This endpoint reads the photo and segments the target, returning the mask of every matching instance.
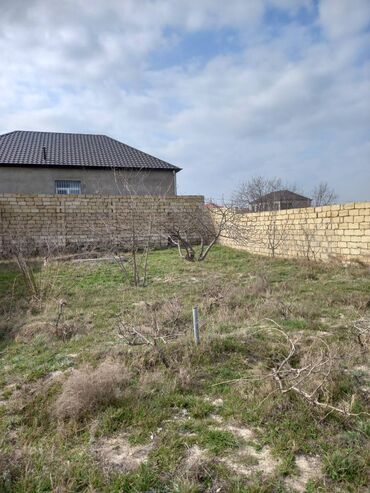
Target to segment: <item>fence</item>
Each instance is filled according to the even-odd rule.
[[[94,247],[104,248],[112,243],[125,249],[130,248],[134,234],[138,246],[145,246],[150,235],[151,247],[167,247],[167,231],[172,221],[180,222],[203,208],[204,200],[203,196],[176,196],[172,197],[144,196],[108,196],[86,195],[71,196],[65,195],[35,195],[1,194],[0,199],[0,256],[8,256],[13,244],[21,244],[30,253],[34,254],[51,247],[61,250],[73,250]]]
[[[370,202],[360,202],[311,208],[292,209],[275,212],[245,213],[238,215],[236,222],[236,233],[220,239],[220,244],[246,250],[252,253],[282,257],[303,257],[324,260],[337,259],[343,261],[357,261],[370,264]],[[247,232],[243,239],[243,231]]]

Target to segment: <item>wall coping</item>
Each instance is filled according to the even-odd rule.
[[[333,204],[325,206],[296,208],[278,210],[276,211],[258,211],[254,212],[244,211],[240,212],[240,215],[249,215],[254,217],[258,216],[267,215],[271,214],[271,212],[275,212],[279,214],[286,214],[301,213],[305,211],[312,213],[313,212],[325,212],[343,210],[355,209],[359,209],[363,208],[368,209],[370,208],[370,201],[363,201],[359,202],[352,202],[340,204]]]
[[[116,198],[125,199],[132,197],[132,198],[149,199],[159,199],[163,200],[172,199],[201,199],[204,201],[204,195],[131,195],[118,195],[108,194],[110,195],[102,194],[78,194],[74,195],[72,194],[68,195],[56,194],[35,194],[13,193],[0,193],[0,198],[50,198],[54,199],[56,198],[64,200],[71,198],[75,199],[78,198],[89,198],[93,199],[102,198],[109,199]]]

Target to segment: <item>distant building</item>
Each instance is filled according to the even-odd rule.
[[[265,211],[280,210],[296,208],[301,208],[310,207],[312,201],[311,199],[288,190],[280,190],[265,194],[256,200],[251,203],[251,208],[253,212]]]
[[[104,135],[79,134],[25,131],[14,131],[0,136],[0,193],[43,194],[65,194],[146,195],[176,195],[176,174],[180,168],[109,137]]]

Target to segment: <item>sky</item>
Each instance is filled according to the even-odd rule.
[[[339,201],[370,200],[370,0],[13,0],[0,0],[0,134],[16,130],[32,130],[105,134],[184,168],[178,175],[178,194],[203,194],[215,200],[228,199],[239,184],[255,176],[278,177],[309,195],[316,184],[325,180],[337,192]]]

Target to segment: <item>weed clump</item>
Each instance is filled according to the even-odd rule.
[[[325,472],[332,480],[340,482],[346,482],[358,485],[365,485],[367,481],[367,475],[365,459],[358,454],[357,454],[355,450],[348,449],[342,450],[338,450],[338,449],[325,456]]]
[[[23,466],[23,457],[21,457],[19,452],[8,453],[0,451],[0,491],[6,493],[12,491],[12,485],[17,479],[21,474]]]
[[[70,377],[66,381],[63,387],[63,391],[56,401],[53,409],[53,413],[57,418],[62,420],[69,419],[79,420],[88,414],[92,413],[98,409],[114,403],[121,397],[123,389],[128,385],[130,377],[129,372],[118,363],[105,362],[95,369],[89,367],[79,370],[74,370]]]

